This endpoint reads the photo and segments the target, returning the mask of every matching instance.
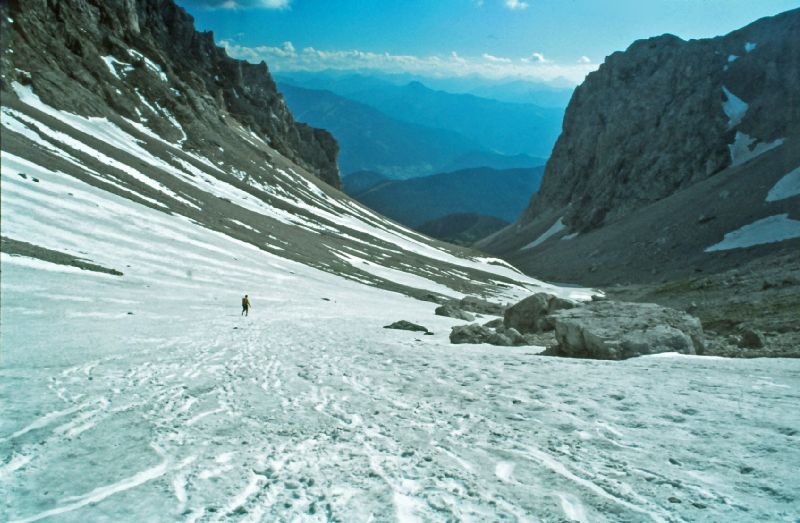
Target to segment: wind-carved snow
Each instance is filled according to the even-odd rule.
[[[723,85],[722,89],[727,100],[723,103],[723,110],[728,118],[728,128],[730,129],[739,124],[745,115],[748,109],[748,104],[733,94]]]
[[[116,186],[139,197],[163,207],[163,204],[122,186],[107,178],[103,178],[95,171],[86,167],[65,151],[54,146],[48,141],[41,138],[44,136],[78,151],[85,153],[109,166],[113,167],[121,171],[147,186],[156,190],[186,205],[199,209],[194,203],[179,195],[162,184],[152,179],[133,167],[110,157],[91,147],[87,144],[58,131],[53,130],[10,108],[4,107],[2,111],[3,115],[3,125],[25,136],[74,164],[79,166],[99,179]],[[103,126],[104,123],[110,125],[107,121],[98,118],[88,124],[93,125],[97,134],[103,135],[109,128]]]
[[[133,65],[123,62],[122,62],[113,56],[109,55],[107,56],[102,56],[101,58],[107,66],[112,75],[118,79],[123,80],[124,78],[120,76],[119,72],[117,70],[116,66],[119,65],[124,73],[130,73],[133,69]]]
[[[756,143],[756,139],[742,132],[737,131],[735,137],[734,142],[728,146],[731,157],[731,166],[735,166],[743,164],[759,156],[764,153],[780,146],[784,143],[784,138],[779,138],[772,142],[768,143],[760,142]]]
[[[791,171],[780,179],[770,190],[766,198],[767,202],[779,201],[780,200],[800,195],[800,166]]]
[[[756,245],[778,242],[800,237],[800,221],[789,218],[788,214],[784,213],[761,219],[726,234],[722,241],[705,249],[705,252],[710,252],[750,247]]]
[[[553,236],[557,234],[566,228],[566,224],[563,223],[563,218],[559,218],[551,227],[536,239],[521,248],[520,250],[530,249],[535,247],[541,244]]]
[[[128,49],[129,53],[136,58],[143,60],[148,69],[155,73],[164,82],[168,82],[168,78],[166,74],[160,66],[151,60],[143,54],[133,49]]]
[[[455,298],[462,298],[464,295],[450,288],[423,277],[407,272],[381,265],[348,253],[338,252],[334,251],[335,255],[358,269],[373,275],[398,284],[427,290]]]

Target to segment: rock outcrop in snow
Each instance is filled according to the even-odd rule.
[[[520,333],[535,333],[553,330],[554,324],[550,315],[558,310],[572,308],[577,304],[572,301],[563,299],[548,293],[536,293],[508,308],[505,312],[503,320],[505,327],[517,329]]]
[[[608,301],[604,300],[590,303],[580,307],[556,311],[552,315],[558,345],[549,350],[553,355],[584,358],[619,360],[638,356],[668,352],[676,352],[686,354],[702,354],[704,345],[702,327],[699,320],[685,313],[653,304],[644,304]]]

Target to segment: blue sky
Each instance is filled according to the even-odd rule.
[[[226,46],[231,55],[253,61],[265,60],[273,70],[364,69],[441,76],[472,74],[501,78],[514,77],[543,80],[565,77],[576,83],[614,51],[623,50],[634,40],[671,32],[685,39],[719,36],[760,18],[798,7],[796,0],[371,0],[178,0],[196,19],[199,30],[213,30],[217,41]]]

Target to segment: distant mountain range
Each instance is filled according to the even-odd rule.
[[[475,242],[492,234],[510,224],[506,221],[492,216],[488,216],[475,213],[455,213],[426,222],[417,228],[418,231],[431,237],[459,245],[469,246]]]
[[[458,158],[481,149],[480,145],[454,132],[405,122],[392,118],[369,106],[347,99],[328,91],[306,89],[279,82],[278,87],[297,120],[328,130],[334,135],[340,146],[339,166],[342,173],[349,173],[362,170],[376,171],[390,178],[402,179],[432,174],[450,165]],[[530,160],[535,165],[539,160]]]
[[[476,96],[507,102],[532,104],[542,107],[552,107],[564,109],[568,103],[574,88],[573,83],[563,79],[547,82],[538,82],[526,80],[507,80],[499,81],[475,75],[460,77],[432,77],[401,73],[390,74],[373,71],[368,74],[362,72],[350,71],[325,70],[312,72],[302,71],[275,73],[275,78],[279,81],[307,88],[329,90],[346,97],[367,89],[382,88],[388,86],[401,86],[417,81],[432,89],[457,94],[472,94]]]
[[[346,192],[374,210],[412,228],[417,228],[428,222],[453,214],[471,213],[492,217],[508,222],[516,220],[528,203],[530,195],[537,190],[543,173],[543,167],[528,169],[497,170],[489,168],[477,168],[439,174],[406,180],[388,180],[368,171],[344,177],[343,186]]]
[[[348,95],[351,99],[367,104],[394,118],[412,123],[451,130],[465,136],[489,150],[508,155],[523,154],[548,158],[561,130],[563,109],[545,108],[530,104],[508,103],[467,94],[456,94],[430,89],[420,82],[412,82],[402,86],[371,87]]]
[[[381,79],[358,75],[348,76],[325,75],[317,76],[308,73],[279,77],[278,85],[295,117],[300,121],[329,130],[340,144],[340,168],[345,174],[363,170],[376,171],[389,178],[404,179],[448,171],[485,166],[499,169],[532,167],[544,164],[560,131],[563,109],[538,107],[534,105],[502,102],[467,94],[455,94],[430,89],[418,82],[396,85]]]

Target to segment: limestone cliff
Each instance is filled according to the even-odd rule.
[[[561,135],[548,162],[540,191],[534,196],[520,223],[527,224],[544,215],[558,213],[569,230],[583,233],[619,219],[633,211],[708,178],[733,165],[746,161],[753,153],[782,144],[781,140],[800,126],[800,9],[756,22],[720,38],[687,41],[668,35],[635,42],[624,52],[614,53],[576,89],[566,112]]]
[[[2,54],[3,82],[31,83],[35,93],[52,106],[89,116],[107,116],[113,114],[140,121],[162,136],[172,136],[181,132],[179,128],[191,129],[183,146],[200,150],[205,154],[221,145],[220,133],[229,116],[288,159],[336,187],[340,186],[337,164],[338,145],[329,133],[295,122],[264,63],[255,65],[228,57],[225,51],[215,45],[212,33],[195,31],[192,17],[171,0],[11,0],[8,4],[2,22],[4,48],[11,51]],[[139,107],[142,99],[153,101],[145,112]]]

